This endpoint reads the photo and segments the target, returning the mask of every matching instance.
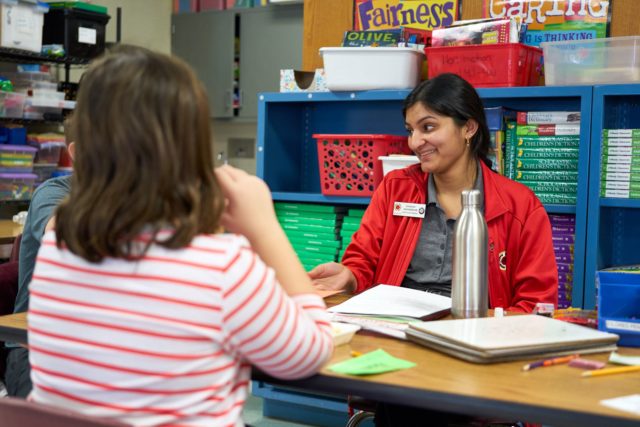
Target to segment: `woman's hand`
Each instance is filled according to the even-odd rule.
[[[356,279],[350,269],[341,264],[333,262],[329,262],[317,266],[312,270],[308,274],[312,281],[313,286],[319,290],[325,290],[346,291],[350,293],[354,292],[356,288]]]

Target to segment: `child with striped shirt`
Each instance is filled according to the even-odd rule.
[[[70,195],[56,211],[55,229],[44,236],[30,287],[29,341],[33,388],[30,399],[140,426],[242,426],[240,415],[248,391],[251,364],[274,377],[301,378],[316,373],[331,354],[333,345],[323,299],[313,293],[311,282],[277,222],[268,188],[260,179],[225,165],[214,172],[208,105],[205,91],[189,67],[177,59],[140,48],[120,47],[94,62],[84,75],[72,123],[77,145]],[[235,234],[221,234],[220,226]]]

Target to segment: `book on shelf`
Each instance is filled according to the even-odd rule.
[[[605,137],[602,141],[603,147],[627,147],[640,148],[640,139],[634,139],[631,137],[627,138],[609,137]]]
[[[519,136],[536,135],[543,136],[566,135],[580,135],[580,123],[576,124],[538,124],[518,125],[516,128],[516,135]]]
[[[637,139],[640,140],[640,129],[603,129],[603,136],[606,138],[631,138],[635,140]]]
[[[517,146],[524,148],[526,147],[531,148],[579,148],[580,139],[579,136],[547,136],[531,135],[529,136],[521,136],[517,137]]]
[[[633,181],[637,182],[640,181],[640,173],[622,172],[605,172],[603,171],[602,175],[602,179],[606,181],[621,181],[628,182]]]
[[[365,46],[378,47],[385,47],[398,46],[402,37],[402,30],[398,28],[399,29],[393,29],[370,31],[345,31],[342,44],[343,47],[361,47]]]
[[[518,315],[514,316],[446,320],[435,322],[412,323],[406,331],[407,338],[422,345],[464,360],[477,363],[490,363],[529,358],[534,358],[577,353],[583,354],[615,350],[619,336],[617,335],[537,315]]]
[[[517,123],[525,125],[528,124],[579,124],[581,115],[579,111],[521,111],[517,113]]]

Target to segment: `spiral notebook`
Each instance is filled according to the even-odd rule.
[[[597,330],[537,315],[517,315],[515,316],[446,320],[435,322],[421,322],[411,324],[405,333],[408,339],[428,347],[465,360],[478,363],[491,363],[526,358],[551,356],[578,353],[595,353],[615,350],[618,335]]]

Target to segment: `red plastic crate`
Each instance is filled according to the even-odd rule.
[[[382,165],[378,157],[393,154],[411,154],[406,136],[362,134],[314,134],[313,138],[317,139],[318,159],[322,194],[329,195],[366,197],[372,195],[374,190],[381,181],[383,176]]]
[[[429,79],[444,73],[454,73],[464,78],[475,87],[501,87],[524,86],[539,86],[542,72],[542,49],[518,43],[510,44],[470,45],[446,47],[433,47],[425,48],[427,59]]]

